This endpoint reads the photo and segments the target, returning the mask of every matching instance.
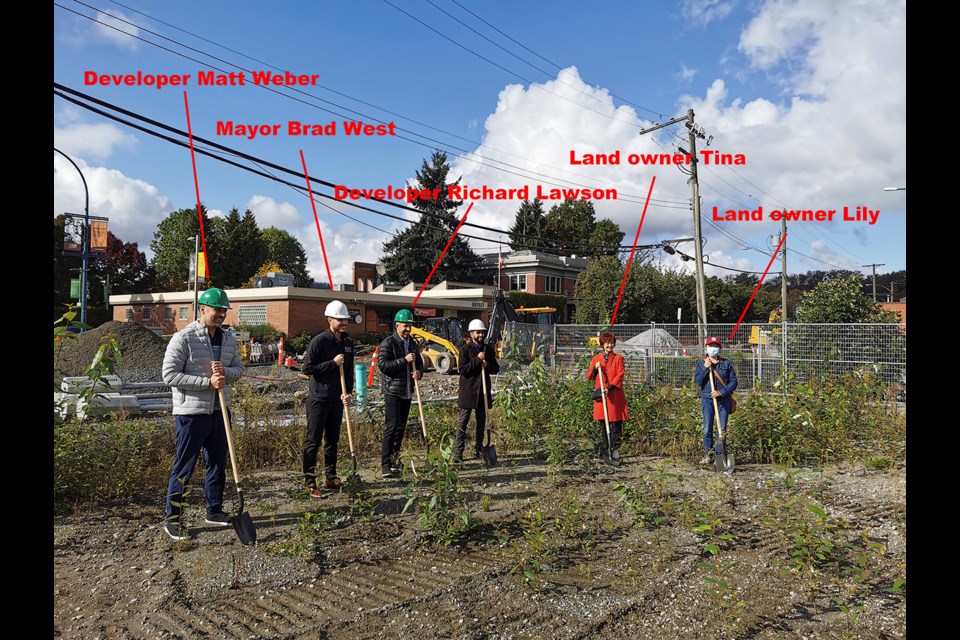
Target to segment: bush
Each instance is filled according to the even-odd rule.
[[[244,325],[242,324],[238,326],[238,330],[249,331],[251,337],[256,342],[276,342],[282,337],[286,338],[286,334],[272,325],[268,324]]]
[[[123,416],[100,422],[69,420],[54,427],[54,512],[62,513],[84,502],[96,501],[101,502],[133,496],[160,499],[165,489],[172,465],[175,448],[175,432],[170,421],[127,420]]]
[[[304,331],[299,334],[290,338],[286,341],[285,350],[289,353],[296,353],[301,354],[306,352],[308,346],[314,335],[308,331]]]

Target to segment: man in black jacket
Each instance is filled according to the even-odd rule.
[[[336,473],[339,438],[344,409],[349,405],[354,386],[354,362],[353,345],[346,331],[350,316],[343,302],[333,301],[326,306],[325,314],[330,328],[312,339],[305,355],[302,372],[310,377],[308,398],[306,403],[307,423],[303,452],[303,473],[306,486],[311,492],[311,497],[320,498],[323,494],[317,483],[317,452],[322,440],[323,444],[325,478],[322,488],[330,490],[338,489],[343,483]],[[345,378],[346,393],[341,386],[341,367]]]
[[[410,339],[410,332],[413,325],[413,315],[408,309],[401,309],[395,316],[394,321],[396,330],[379,345],[378,367],[382,375],[382,391],[384,399],[386,414],[381,456],[382,478],[398,478],[401,469],[399,465],[399,454],[413,396],[415,380],[419,380],[424,370],[424,363],[416,344]]]
[[[459,351],[458,368],[460,374],[458,404],[460,410],[458,423],[456,429],[456,448],[455,461],[461,462],[465,445],[466,428],[470,417],[471,409],[476,411],[475,457],[481,459],[487,409],[492,407],[492,388],[490,376],[499,373],[499,367],[493,346],[485,344],[486,328],[482,320],[474,319],[468,326],[469,338]],[[487,395],[481,402],[483,387],[480,375],[484,375],[486,379]]]

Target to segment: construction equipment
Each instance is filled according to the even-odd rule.
[[[426,318],[420,327],[414,326],[410,332],[419,342],[424,363],[427,368],[433,367],[439,373],[456,373],[458,365],[459,348],[467,338],[467,332],[460,318],[455,317]],[[530,322],[543,325],[553,325],[554,308],[547,307],[514,309],[502,290],[495,290],[494,295],[494,305],[489,315],[488,330],[485,342],[496,345],[503,337],[504,326],[507,321],[516,322]],[[499,345],[497,351],[499,356]]]
[[[460,318],[454,317],[442,317],[425,319],[422,327],[415,326],[411,328],[411,335],[418,341],[424,362],[425,368],[433,368],[438,372],[443,374],[456,372],[459,354],[458,345],[462,345],[465,337]]]
[[[771,312],[768,319],[768,325],[777,325],[766,329],[758,325],[754,325],[751,329],[751,334],[748,341],[751,345],[774,346],[769,343],[770,333],[779,333],[782,331],[781,322],[781,308],[778,307]]]

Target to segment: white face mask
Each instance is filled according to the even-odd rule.
[[[706,350],[707,355],[711,357],[715,357],[719,355],[720,349],[721,348],[710,346],[712,347],[707,347]]]

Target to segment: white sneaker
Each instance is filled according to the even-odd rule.
[[[708,465],[713,463],[713,457],[712,453],[707,452],[705,455],[699,462],[699,464],[704,465]]]

